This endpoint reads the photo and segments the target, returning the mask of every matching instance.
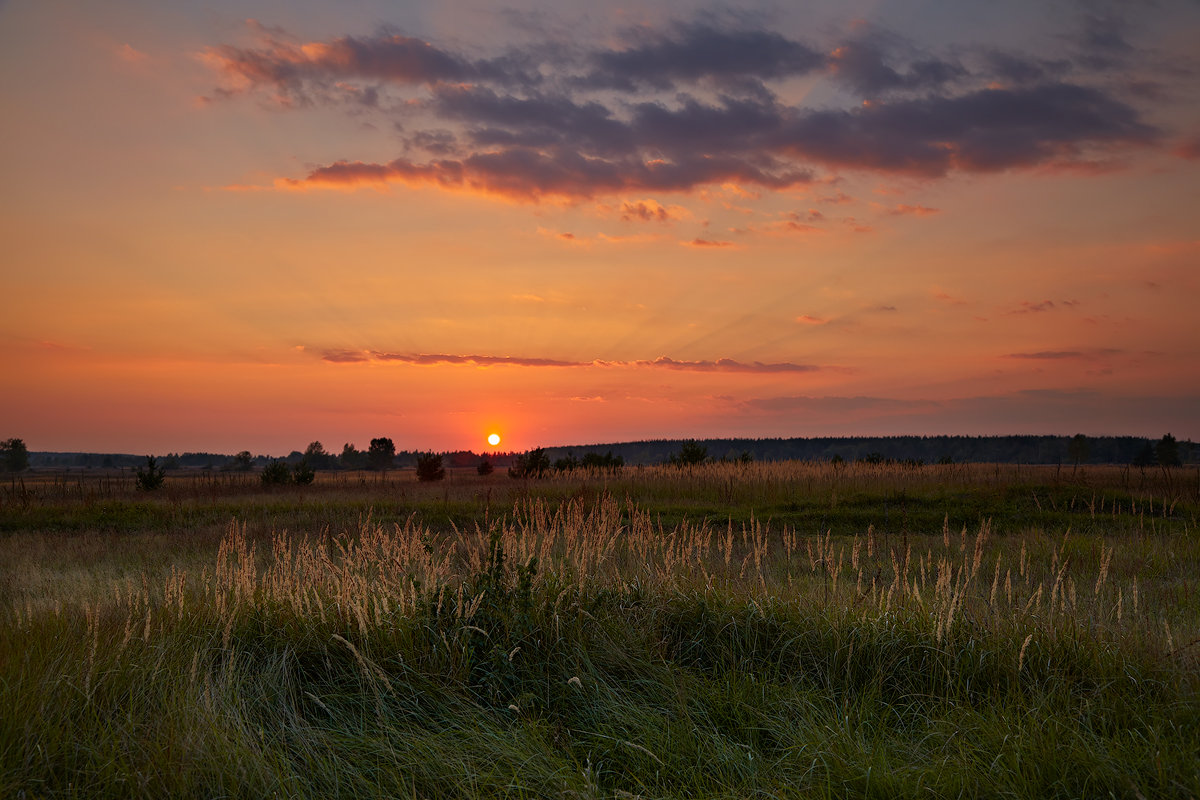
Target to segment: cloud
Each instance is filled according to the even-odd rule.
[[[300,42],[281,28],[269,27],[252,20],[247,23],[256,43],[251,47],[222,46],[207,48],[199,56],[226,81],[218,93],[228,95],[266,88],[273,91],[273,99],[284,106],[307,105],[326,95],[337,81],[349,79],[369,80],[407,85],[486,78],[497,79],[505,77],[502,62],[473,61],[437,47],[421,39],[383,31],[365,37],[343,36],[326,41]]]
[[[343,350],[327,350],[322,355],[322,360],[333,363],[357,363],[369,361],[370,359],[369,355],[363,351]]]
[[[1041,351],[1006,354],[1003,358],[1029,360],[1088,360],[1120,354],[1122,350],[1107,348],[1092,348],[1087,350]]]
[[[408,363],[418,365],[454,364],[484,367],[502,365],[533,367],[572,367],[589,366],[591,362],[581,362],[542,358],[533,358],[502,356],[435,354],[404,354],[380,352],[372,352],[372,358],[379,361]]]
[[[1141,120],[1137,111],[1098,89],[1068,84],[1050,84],[1027,88],[977,90],[952,97],[933,96],[869,104],[850,110],[822,110],[798,114],[769,139],[781,151],[832,166],[939,177],[951,171],[984,172],[1034,166],[1073,154],[1090,145],[1149,145],[1158,139],[1158,130]]]
[[[135,48],[126,42],[116,52],[117,58],[129,64],[141,64],[146,62],[150,58],[147,54]]]
[[[847,42],[834,49],[829,60],[830,69],[834,76],[847,84],[862,97],[872,98],[897,90],[935,90],[967,76],[967,71],[956,62],[927,57],[913,60],[903,74],[889,64],[890,57],[884,35],[875,34]]]
[[[1040,302],[1022,301],[1020,307],[1010,310],[1007,314],[1016,314],[1043,313],[1056,310],[1058,306],[1051,300],[1045,300]]]
[[[622,202],[620,210],[620,218],[625,221],[632,221],[666,223],[678,221],[691,216],[685,208],[675,205],[668,207],[664,206],[652,199],[647,199],[634,202]]]
[[[665,356],[649,360],[620,361],[595,359],[590,361],[579,361],[538,357],[502,356],[471,354],[422,353],[399,353],[380,351],[326,350],[322,356],[323,360],[335,363],[387,362],[422,366],[443,365],[466,365],[479,367],[508,366],[543,368],[573,368],[626,369],[633,368],[666,369],[676,371],[770,374],[815,372],[823,368],[818,366],[788,362],[743,362],[728,358],[718,358],[714,360],[680,360]]]
[[[886,213],[895,216],[929,216],[941,213],[940,209],[919,205],[914,205],[900,204],[892,208],[888,209]]]
[[[804,325],[817,326],[824,325],[828,323],[827,319],[816,317],[809,315],[800,315],[795,318],[796,322]]]
[[[591,69],[579,82],[584,86],[632,91],[642,86],[667,90],[678,82],[691,82],[707,79],[726,81],[735,79],[768,80],[807,74],[822,68],[825,62],[823,54],[806,45],[770,31],[743,29],[722,30],[709,24],[678,25],[669,33],[635,31],[631,33],[634,41],[625,48],[598,51],[590,57]]]
[[[736,243],[726,240],[713,240],[701,238],[696,238],[689,241],[681,241],[680,244],[684,246],[699,248],[723,248],[736,247]]]
[[[687,371],[714,372],[757,373],[763,374],[811,372],[821,370],[818,366],[784,362],[774,363],[752,362],[746,363],[726,358],[720,358],[713,361],[704,360],[698,361],[682,361],[663,356],[651,361],[643,361],[631,362],[638,366]]]
[[[1069,72],[994,51],[984,56],[984,73],[972,74],[955,59],[919,52],[884,31],[875,30],[821,49],[766,29],[686,22],[663,30],[645,28],[627,33],[619,45],[576,52],[552,42],[490,57],[467,55],[423,39],[388,31],[302,43],[282,30],[253,25],[253,46],[221,45],[201,54],[220,77],[219,97],[258,92],[279,104],[296,107],[323,102],[369,105],[403,127],[406,150],[390,161],[340,159],[315,167],[304,176],[278,179],[276,189],[384,188],[392,184],[477,192],[528,202],[550,197],[576,200],[625,194],[691,192],[721,185],[778,192],[818,182],[818,168],[937,177],[952,173],[1034,169],[1093,173],[1119,166],[1122,151],[1158,144],[1164,134],[1104,85],[1070,83]],[[785,102],[768,86],[798,76],[830,76],[868,102],[817,107]],[[1095,28],[1090,46],[1119,50],[1117,40]],[[632,205],[628,219],[647,219],[660,211]],[[988,85],[987,70],[1012,76],[1008,84]],[[935,210],[916,205],[897,207],[896,213],[925,214]]]

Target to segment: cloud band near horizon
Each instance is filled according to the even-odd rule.
[[[419,366],[444,365],[466,365],[478,367],[505,366],[571,368],[649,368],[681,371],[773,374],[815,372],[829,367],[788,362],[743,362],[728,358],[719,358],[712,360],[682,360],[661,356],[655,359],[624,361],[603,360],[577,361],[532,357],[498,356],[470,354],[412,354],[362,350],[325,350],[320,356],[322,361],[340,364],[369,363],[398,363]]]

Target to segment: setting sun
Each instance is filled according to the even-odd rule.
[[[501,438],[497,433],[492,433],[487,436],[487,441],[489,445],[495,447],[501,442]]]

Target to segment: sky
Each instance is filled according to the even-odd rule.
[[[906,0],[783,2],[349,2],[0,0],[0,438],[21,437],[31,450],[154,453],[194,451],[284,454],[318,440],[331,452],[387,435],[399,449],[487,450],[486,435],[500,433],[500,450],[658,438],[993,434],[1200,436],[1200,1]]]

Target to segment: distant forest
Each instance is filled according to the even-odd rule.
[[[545,455],[552,463],[561,459],[582,459],[588,453],[620,457],[627,466],[666,463],[679,454],[685,443],[703,448],[709,460],[903,462],[913,464],[984,462],[984,463],[1158,465],[1165,439],[1175,448],[1178,463],[1194,464],[1200,461],[1200,447],[1189,440],[1176,442],[1169,436],[1162,440],[1123,436],[892,436],[887,437],[668,439],[544,448]],[[146,455],[59,452],[29,452],[29,467],[40,468],[134,468],[145,464]],[[231,455],[214,453],[170,453],[157,456],[160,464],[167,469],[249,470],[264,467],[276,459],[247,452]],[[368,466],[367,453],[345,444],[340,455],[328,452],[316,441],[306,451],[294,451],[282,459],[292,465],[304,460],[315,469],[361,469]],[[509,467],[520,453],[479,454],[471,451],[443,452],[447,467],[476,467],[485,456],[495,467]],[[400,468],[416,465],[418,451],[397,451],[389,466]]]

